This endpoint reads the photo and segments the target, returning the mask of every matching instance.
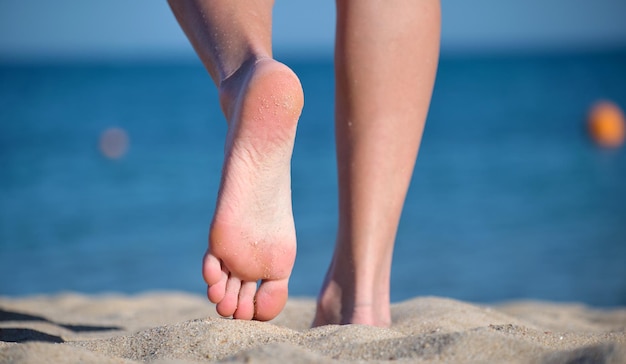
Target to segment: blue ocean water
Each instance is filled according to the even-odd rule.
[[[479,302],[488,302],[523,298],[581,302],[602,306],[626,305],[626,148],[610,151],[592,145],[585,134],[584,123],[589,107],[598,99],[609,99],[626,108],[626,52],[594,54],[442,57],[427,126],[397,238],[392,279],[392,300],[397,301],[420,295],[437,295]],[[109,291],[134,292],[158,289],[173,289],[204,293],[200,265],[219,180],[225,124],[218,107],[214,86],[199,62],[0,64],[0,295],[20,295],[74,290],[87,293]],[[298,256],[290,286],[292,296],[316,296],[333,250],[337,216],[333,123],[333,68],[331,59],[286,59],[300,77],[305,89],[305,108],[300,123],[293,161],[293,199],[298,238]],[[119,160],[106,159],[98,149],[100,135],[111,126],[126,130],[131,142],[127,154]]]

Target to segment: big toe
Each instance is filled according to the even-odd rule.
[[[264,280],[258,288],[255,298],[255,308],[254,319],[262,321],[267,321],[276,317],[284,307],[287,301],[288,295],[288,279],[283,279],[281,280]]]

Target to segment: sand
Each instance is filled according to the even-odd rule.
[[[445,362],[468,363],[501,362],[537,363],[626,363],[626,308],[599,310],[582,305],[531,301],[521,301],[486,306],[437,297],[421,297],[392,305],[393,325],[388,329],[354,325],[308,328],[314,313],[314,299],[290,299],[283,313],[270,323],[250,322],[219,318],[211,304],[202,297],[184,293],[156,292],[132,296],[113,294],[87,296],[71,293],[20,298],[0,297],[0,363],[71,363],[84,362],[107,363],[186,363],[227,362],[266,363],[379,362],[398,361],[433,363]]]

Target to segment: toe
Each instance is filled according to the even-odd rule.
[[[217,282],[212,285],[208,285],[207,295],[210,301],[214,303],[218,303],[223,300],[224,296],[225,296],[228,278],[229,272],[225,269],[220,271],[220,278]]]
[[[208,286],[207,292],[207,296],[212,303],[218,303],[222,301],[225,296],[226,286],[227,279],[226,278],[212,286]]]
[[[228,317],[233,315],[237,308],[239,292],[241,287],[241,280],[236,277],[230,276],[226,283],[226,287],[224,296],[222,300],[218,302],[216,307],[217,311],[221,316]]]
[[[250,320],[254,317],[254,298],[257,286],[256,287],[256,282],[251,281],[247,281],[242,283],[241,288],[239,293],[237,309],[233,315],[233,317],[237,319]]]
[[[283,279],[281,280],[266,280],[262,282],[255,296],[255,313],[254,318],[261,321],[265,321],[273,319],[278,315],[285,305],[288,297],[288,279]]]
[[[210,286],[214,285],[223,279],[223,275],[222,266],[219,259],[207,251],[204,256],[203,261],[203,265],[202,269],[203,277],[206,283]]]
[[[202,271],[204,279],[208,286],[207,295],[210,301],[214,303],[219,303],[224,298],[228,276],[228,271],[225,270],[218,259],[207,251],[204,257]]]

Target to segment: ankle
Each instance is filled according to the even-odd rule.
[[[246,83],[252,71],[258,62],[265,59],[271,59],[269,56],[252,54],[242,61],[240,65],[231,72],[223,76],[219,81],[217,86],[220,105],[223,113],[228,121],[230,120],[233,114],[241,89]]]
[[[383,327],[388,327],[391,323],[390,304],[388,292],[388,282],[386,287],[374,285],[368,285],[369,289],[357,290],[355,282],[341,282],[329,276],[321,291],[317,301],[317,308],[316,317],[313,325],[318,326],[326,324],[360,324]]]

